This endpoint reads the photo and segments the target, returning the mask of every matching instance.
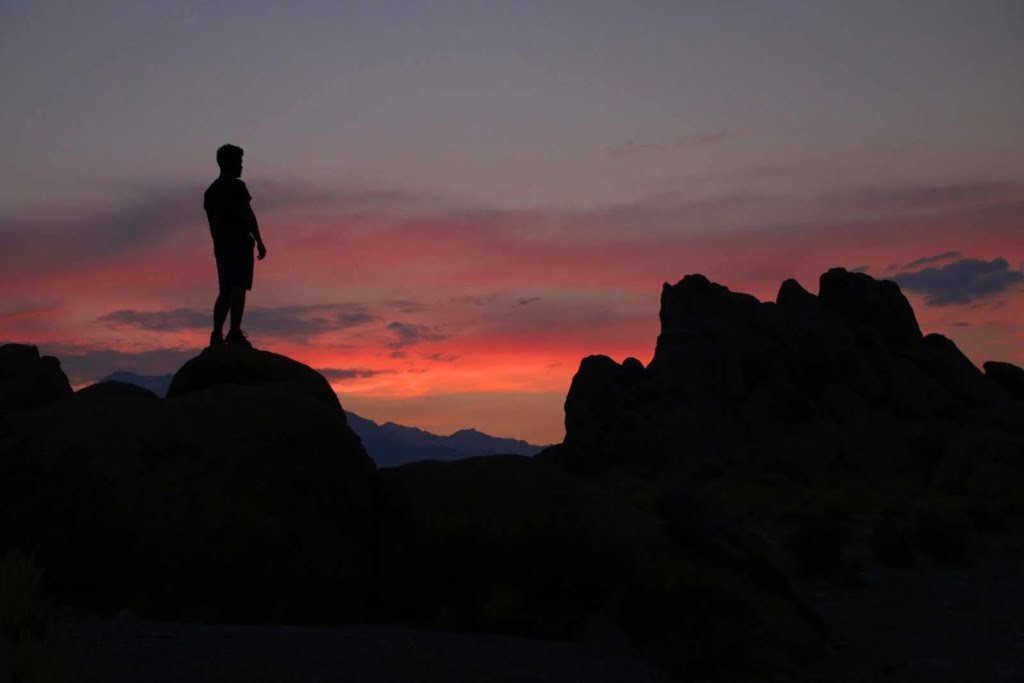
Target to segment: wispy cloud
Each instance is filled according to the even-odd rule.
[[[426,341],[442,341],[448,336],[437,332],[435,328],[425,325],[393,321],[386,326],[393,334],[395,339],[386,346],[396,351]]]
[[[958,251],[948,251],[936,255],[923,257],[914,260],[902,266],[894,265],[889,267],[890,270],[913,270],[921,267],[954,260],[962,258],[962,252]]]
[[[330,381],[340,382],[344,381],[374,377],[379,375],[388,374],[394,374],[396,370],[382,369],[360,368],[318,368],[317,371]]]
[[[422,302],[410,300],[397,300],[388,302],[389,306],[402,313],[419,313],[430,309],[430,305]]]
[[[286,337],[299,343],[321,334],[362,326],[379,318],[367,305],[356,303],[287,306],[266,308],[256,307],[247,310],[246,319],[251,325],[260,329],[261,334],[273,337]],[[162,311],[142,311],[124,309],[108,313],[97,318],[96,322],[114,329],[131,328],[159,332],[177,331],[208,328],[212,326],[212,312],[193,309],[174,309]]]
[[[449,363],[458,360],[461,356],[453,354],[448,354],[437,352],[438,353],[424,354],[420,355],[421,359],[434,362],[440,362]]]
[[[211,325],[212,313],[191,309],[175,309],[160,311],[138,311],[130,309],[123,309],[110,312],[97,318],[95,322],[113,329],[133,328],[137,329],[162,332],[204,328]]]
[[[898,273],[892,277],[903,288],[926,296],[928,303],[935,305],[966,304],[980,298],[988,297],[1018,286],[1024,279],[1024,271],[1011,269],[1006,259],[999,257],[989,261],[965,258],[941,267],[930,267],[919,271]]]

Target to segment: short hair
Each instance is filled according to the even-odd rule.
[[[216,158],[218,166],[222,168],[230,161],[240,160],[244,153],[243,149],[233,144],[225,144],[217,149]]]

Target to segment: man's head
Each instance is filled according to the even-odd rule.
[[[221,175],[233,178],[240,178],[242,171],[242,157],[244,152],[240,147],[230,144],[225,144],[218,148],[216,155],[217,162],[221,172]]]

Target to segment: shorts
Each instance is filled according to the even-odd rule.
[[[235,287],[241,287],[248,291],[252,289],[254,269],[254,257],[251,246],[247,249],[242,249],[227,251],[216,256],[216,263],[218,276],[219,288],[222,293],[228,292]]]

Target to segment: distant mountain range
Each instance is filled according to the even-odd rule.
[[[471,428],[457,431],[449,436],[442,436],[416,428],[388,422],[380,424],[346,410],[349,425],[362,441],[367,452],[379,467],[392,467],[415,461],[430,460],[448,461],[483,455],[517,455],[532,456],[544,448],[519,439],[495,437]],[[165,397],[173,375],[148,376],[125,371],[116,371],[99,381],[118,381],[146,388],[161,398]]]
[[[459,430],[449,436],[441,436],[420,429],[387,422],[380,425],[346,410],[349,425],[360,437],[368,453],[380,467],[390,467],[421,460],[440,460],[447,461],[482,455],[519,455],[532,456],[544,448],[516,439],[495,437],[473,429]]]
[[[116,381],[135,385],[150,390],[160,398],[165,398],[173,377],[171,374],[157,376],[141,375],[127,371],[117,371],[100,379],[99,382]]]

